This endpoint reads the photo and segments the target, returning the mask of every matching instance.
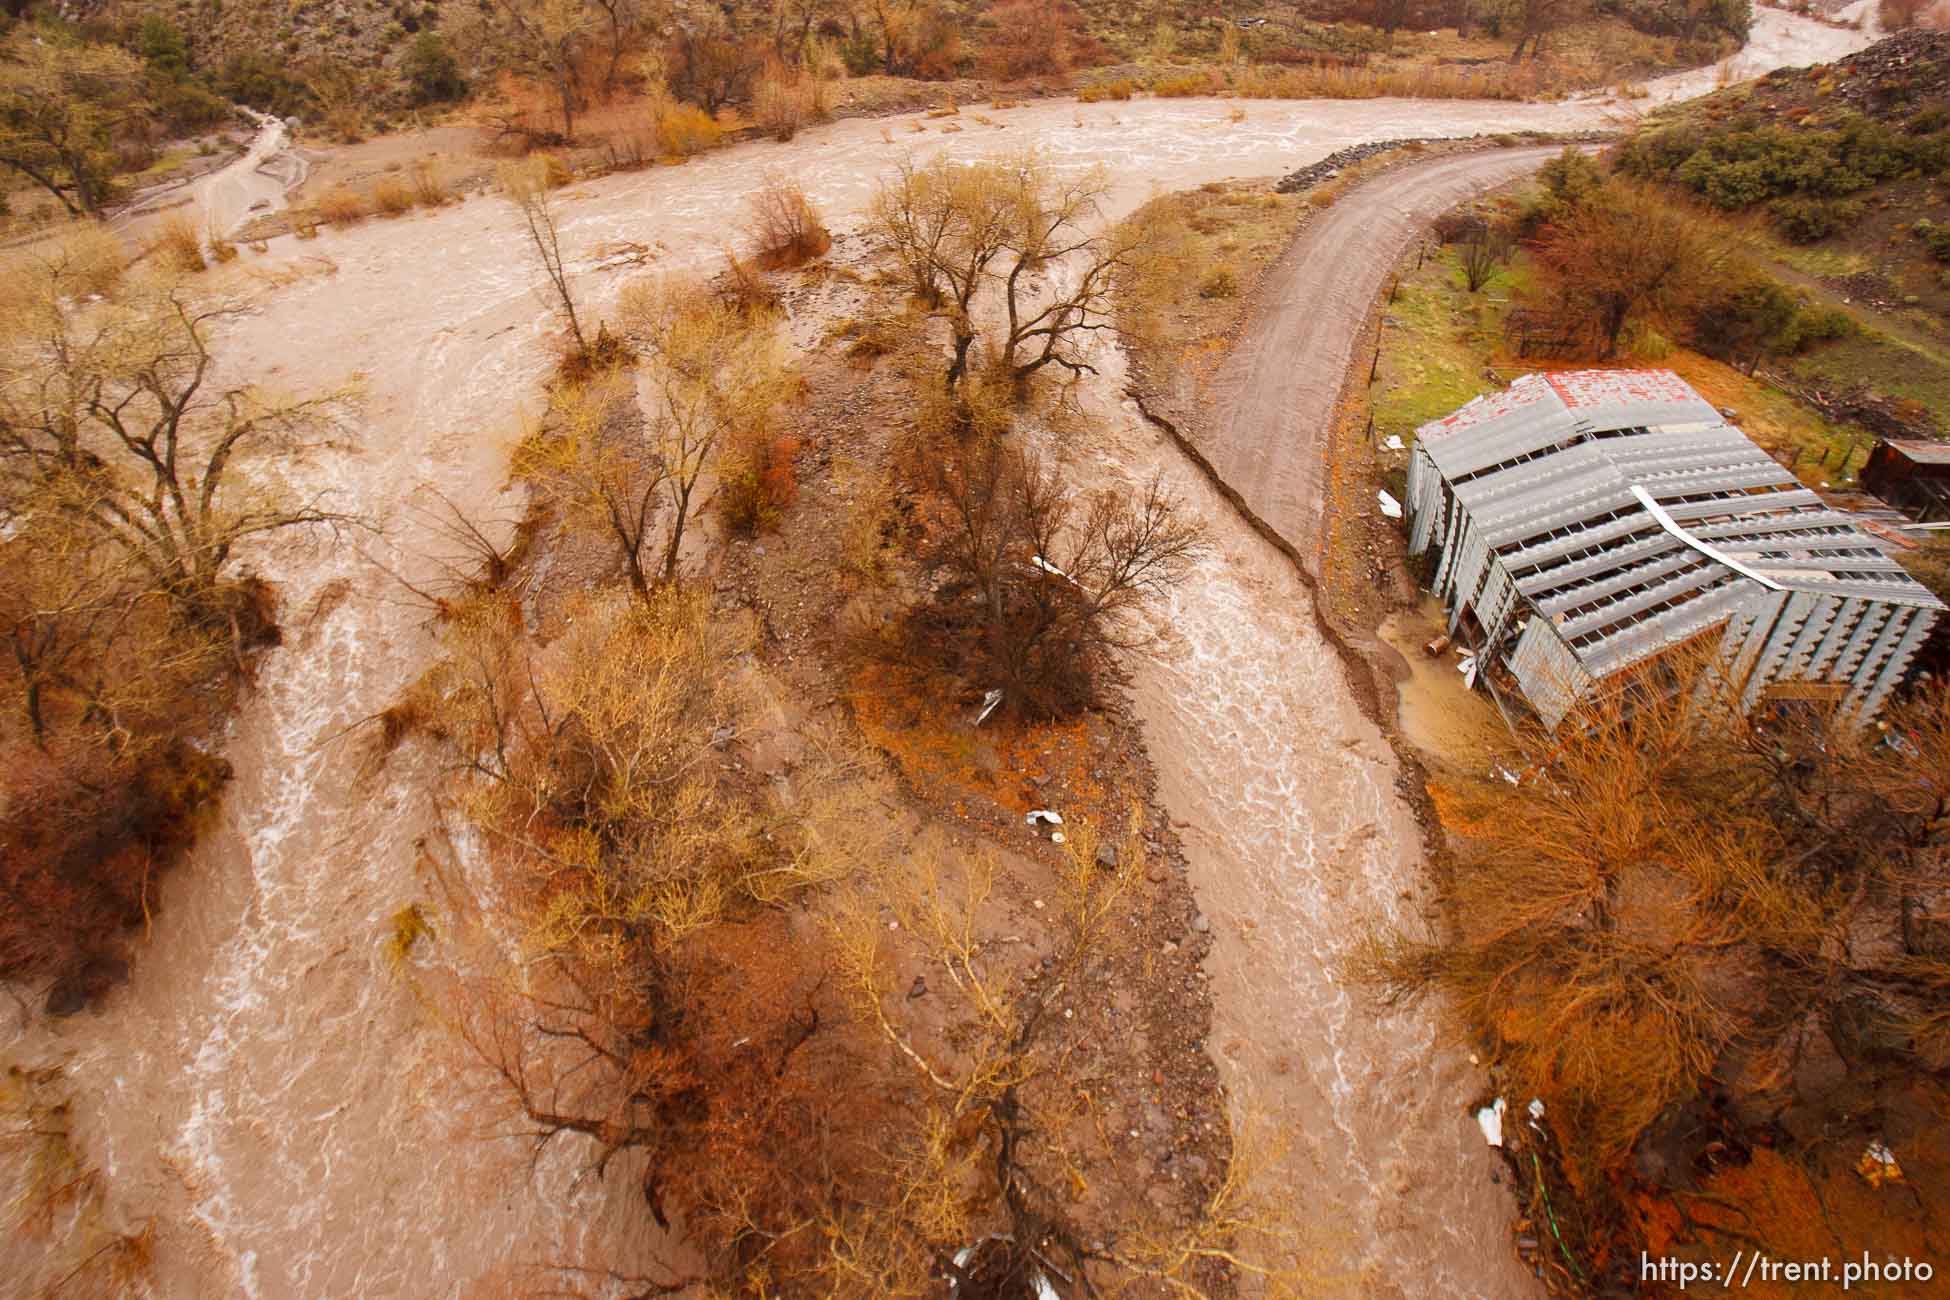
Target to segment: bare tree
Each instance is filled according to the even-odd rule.
[[[457,802],[506,874],[509,910],[522,929],[526,959],[463,993],[447,1010],[513,1112],[509,1138],[583,1142],[592,1174],[623,1168],[638,1180],[651,1215],[666,1227],[681,1213],[689,1241],[705,1247],[705,1275],[759,1293],[823,1252],[815,1224],[869,1172],[884,1111],[870,1095],[837,1109],[831,1098],[863,1069],[815,930],[795,926],[784,903],[847,874],[886,850],[889,837],[866,812],[887,796],[883,779],[844,746],[815,733],[794,790],[747,782],[720,758],[722,747],[754,723],[753,697],[725,667],[751,646],[746,621],[713,614],[700,594],[659,586],[647,604],[613,588],[579,601],[562,640],[537,657],[510,598],[486,596],[446,628],[447,657],[414,690],[410,711],[434,721],[461,773]],[[746,1270],[763,1263],[762,1286]]]
[[[590,356],[590,340],[585,336],[561,242],[560,226],[550,195],[546,161],[538,158],[502,165],[497,174],[504,193],[519,215],[532,253],[547,282],[551,303],[571,332],[577,359]]]
[[[1646,668],[1593,695],[1556,732],[1526,731],[1523,755],[1503,760],[1520,781],[1460,779],[1435,787],[1436,804],[1457,855],[1445,900],[1456,926],[1427,941],[1394,936],[1371,949],[1359,969],[1393,997],[1444,989],[1464,1031],[1486,1036],[1514,1091],[1548,1097],[1573,1158],[1589,1177],[1617,1166],[1649,1126],[1709,1085],[1738,1095],[1759,1080],[1785,1080],[1811,1040],[1823,1037],[1853,1065],[1940,1070],[1950,1049],[1940,998],[1950,987],[1950,946],[1939,923],[1911,924],[1950,889],[1941,818],[1950,801],[1950,713],[1940,690],[1923,695],[1890,718],[1892,742],[1841,721],[1827,706],[1799,701],[1745,715],[1720,700],[1725,687],[1711,664],[1690,653]]]
[[[24,25],[15,29],[0,46],[0,163],[53,194],[71,215],[101,219],[112,191],[113,145],[116,132],[146,110],[142,64],[126,52],[110,45],[83,42],[56,31],[39,31]]]
[[[1076,372],[1089,371],[1079,345],[1090,333],[1110,329],[1109,292],[1113,276],[1131,264],[1151,244],[1152,225],[1139,221],[1098,233],[1106,181],[1098,170],[1064,179],[1032,154],[965,167],[941,159],[921,169],[907,163],[876,195],[872,222],[905,266],[918,296],[949,321],[953,351],[945,382],[952,391],[969,368],[971,348],[978,336],[977,300],[986,286],[994,286],[1002,297],[1007,321],[995,354],[1001,370],[1018,383],[1051,364]]]
[[[1014,214],[1012,204],[1026,178],[1021,167],[991,164],[963,168],[944,159],[920,168],[904,160],[895,178],[877,191],[871,212],[875,230],[890,242],[905,267],[916,295],[947,318],[952,334],[952,358],[945,382],[951,391],[967,369],[970,350],[977,335],[973,306],[993,263],[1008,246]]]
[[[1078,498],[1032,454],[996,438],[960,455],[943,459],[934,479],[938,506],[924,563],[940,576],[932,600],[913,611],[910,635],[921,637],[924,652],[970,679],[1004,688],[1016,707],[1032,714],[1067,712],[1089,698],[1092,671],[1106,651],[1140,644],[1145,638],[1134,617],[1141,606],[1182,580],[1205,549],[1203,527],[1182,513],[1176,500],[1155,480],[1133,499],[1108,491]]]
[[[641,600],[650,601],[653,571],[645,562],[668,488],[671,468],[649,437],[633,393],[633,375],[612,371],[580,384],[562,385],[552,394],[548,415],[515,452],[514,471],[566,505],[576,519],[609,536],[634,591]]]
[[[545,84],[557,101],[565,141],[574,139],[575,118],[584,103],[583,70],[590,40],[607,24],[613,25],[622,10],[588,0],[485,0],[460,35],[486,57],[516,73]]]
[[[1128,1209],[1115,1225],[1085,1226],[1073,1174],[1091,1145],[1088,1096],[1074,1073],[1075,1039],[1082,1033],[1063,1006],[1109,970],[1108,955],[1142,885],[1142,809],[1133,807],[1126,834],[1105,865],[1096,826],[1074,825],[1057,870],[1050,950],[1040,962],[1012,962],[982,930],[982,916],[996,885],[996,865],[987,853],[949,854],[939,842],[924,841],[897,866],[876,875],[831,924],[839,970],[864,1022],[896,1050],[923,1086],[915,1120],[890,1134],[889,1178],[876,1197],[822,1227],[831,1244],[822,1274],[829,1293],[907,1295],[945,1276],[959,1289],[1002,1295],[1036,1294],[1036,1279],[1057,1275],[1082,1295],[1113,1294],[1149,1283],[1162,1293],[1198,1300],[1223,1294],[1243,1275],[1271,1298],[1318,1294],[1296,1208],[1266,1187],[1253,1142],[1241,1142],[1225,1174],[1185,1217]],[[950,1024],[934,1032],[917,1023],[883,953],[887,913],[923,947],[929,971],[940,971]]]
[[[626,293],[621,310],[622,324],[631,342],[642,350],[645,436],[661,469],[668,524],[660,571],[665,583],[674,579],[697,488],[730,435],[762,436],[794,383],[780,351],[774,317],[768,312],[747,313],[738,306],[690,286],[647,285]]]
[[[196,298],[178,282],[165,278],[142,281],[110,302],[76,308],[63,300],[57,275],[43,271],[23,283],[5,332],[5,380],[0,382],[0,516],[52,509],[94,529],[127,551],[157,585],[190,607],[210,611],[240,542],[290,528],[347,521],[316,497],[301,502],[237,474],[239,462],[250,456],[296,457],[315,447],[349,394],[343,390],[311,398],[281,400],[250,387],[217,387],[210,336],[217,322],[238,312],[233,305]]]

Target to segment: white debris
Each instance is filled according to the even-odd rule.
[[[1856,1166],[1857,1172],[1871,1188],[1879,1188],[1885,1183],[1900,1183],[1904,1181],[1904,1175],[1892,1150],[1882,1140],[1872,1140],[1865,1148]]]
[[[1053,576],[1071,580],[1068,574],[1038,554],[1031,557],[1031,565]]]
[[[1383,444],[1385,449],[1393,451],[1400,451],[1405,449],[1405,445],[1399,435],[1390,435]]]
[[[1063,1300],[1042,1272],[1038,1271],[1031,1275],[1030,1283],[1036,1300]],[[970,1245],[959,1250],[952,1258],[956,1268],[964,1268],[973,1257],[976,1246]],[[957,1288],[956,1279],[949,1277],[946,1282],[951,1293]],[[1005,1236],[996,1236],[986,1240],[1008,1241],[1012,1239]]]
[[[1541,1120],[1545,1113],[1545,1105],[1540,1098],[1532,1098],[1527,1107],[1527,1111],[1532,1121]]]
[[[1033,827],[1045,822],[1051,825],[1059,826],[1063,824],[1063,819],[1060,814],[1053,810],[1045,809],[1038,809],[1027,812],[1025,820],[1027,824]]]
[[[1002,701],[1005,695],[1001,688],[994,688],[986,691],[980,709],[974,720],[974,725],[979,726],[992,714]]]
[[[1377,490],[1377,497],[1380,509],[1384,516],[1391,519],[1399,519],[1403,517],[1403,510],[1400,502],[1384,490]]]
[[[1506,1107],[1505,1099],[1498,1097],[1492,1105],[1479,1109],[1474,1115],[1488,1145],[1499,1148],[1503,1145],[1502,1122]]]
[[[1050,839],[1052,843],[1061,844],[1066,842],[1066,837],[1063,831],[1052,832]]]

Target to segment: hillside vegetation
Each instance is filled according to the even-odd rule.
[[[1750,226],[1783,276],[1831,299],[1869,310],[1876,329],[1849,346],[1830,349],[1797,369],[1812,382],[1830,386],[1864,383],[1922,408],[1950,409],[1950,33],[1914,29],[1826,67],[1784,70],[1661,114],[1616,152],[1617,168]],[[1909,422],[1921,433],[1939,425],[1918,409]]]

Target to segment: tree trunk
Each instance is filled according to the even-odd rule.
[[[946,380],[946,388],[952,393],[959,381],[966,374],[968,353],[975,338],[975,333],[957,326],[955,333],[955,346],[954,359],[947,373]]]

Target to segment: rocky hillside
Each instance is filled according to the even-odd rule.
[[[98,0],[89,16],[112,22],[136,21],[152,15],[165,19],[186,35],[199,62],[218,63],[238,55],[307,60],[330,58],[361,66],[386,66],[402,56],[411,38],[419,31],[439,26],[443,0],[222,0]]]

